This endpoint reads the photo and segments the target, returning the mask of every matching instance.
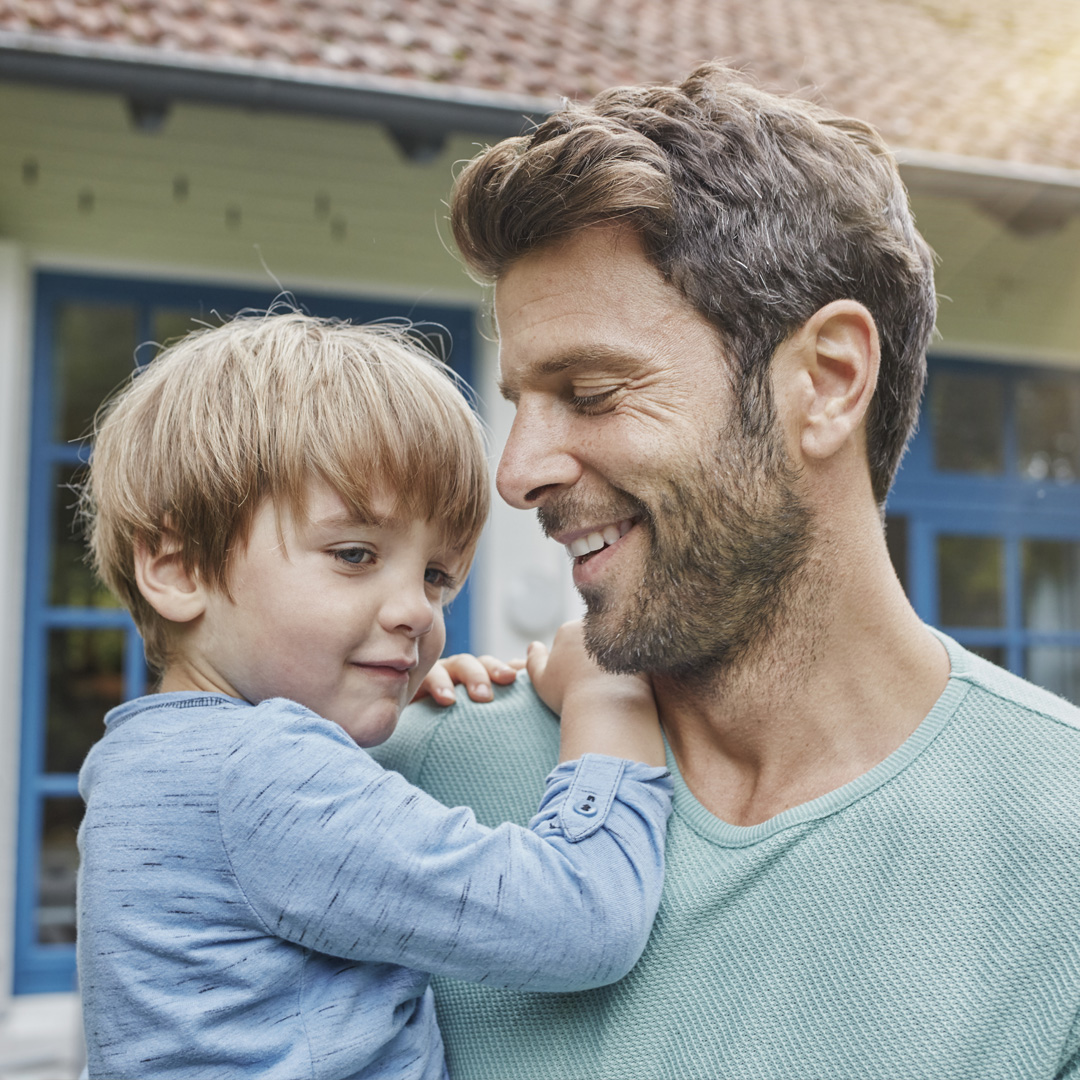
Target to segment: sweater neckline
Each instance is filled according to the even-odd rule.
[[[103,720],[108,731],[114,730],[144,712],[155,712],[162,716],[167,715],[169,711],[214,706],[228,706],[251,707],[248,702],[215,691],[172,691],[168,692],[151,693],[125,702],[109,711]]]
[[[679,770],[670,746],[665,742],[668,766],[674,782],[674,813],[707,841],[720,846],[736,848],[752,846],[796,825],[830,816],[878,789],[903,771],[927,749],[945,727],[970,688],[967,678],[969,665],[965,651],[952,639],[933,628],[927,627],[946,647],[950,662],[950,677],[944,690],[922,722],[897,749],[871,769],[841,787],[802,804],[792,807],[765,821],[751,826],[733,826],[705,808],[690,791]]]

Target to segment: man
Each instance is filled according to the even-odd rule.
[[[473,271],[494,281],[503,391],[518,411],[497,475],[500,494],[515,507],[537,510],[543,529],[572,553],[590,651],[605,668],[651,674],[676,783],[664,900],[644,959],[616,986],[573,996],[514,994],[442,982],[437,991],[454,1080],[652,1080],[1047,1078],[1080,1075],[1080,714],[1069,705],[980,660],[924,626],[910,607],[888,561],[880,511],[917,413],[935,310],[930,252],[915,230],[893,159],[868,125],[751,88],[719,65],[704,65],[680,86],[610,90],[588,106],[567,105],[530,135],[487,149],[458,178],[451,209],[457,244]],[[556,749],[556,727],[523,680],[490,705],[414,712],[383,758],[444,801],[472,804],[483,821],[524,820]]]

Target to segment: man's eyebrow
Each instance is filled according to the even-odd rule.
[[[573,348],[530,367],[528,373],[529,379],[542,379],[574,370],[586,370],[599,367],[616,368],[628,368],[641,362],[628,355],[625,350],[600,344]],[[501,396],[514,403],[520,395],[519,382],[501,378],[498,383]]]

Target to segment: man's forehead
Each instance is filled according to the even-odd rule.
[[[501,379],[504,392],[512,398],[523,379],[541,379],[573,370],[607,366],[625,360],[636,327],[639,335],[647,338],[660,320],[688,310],[682,297],[646,259],[634,233],[610,228],[603,231],[585,230],[557,244],[548,245],[516,260],[496,284],[494,307],[499,338]]]

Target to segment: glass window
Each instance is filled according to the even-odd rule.
[[[48,699],[46,721],[46,772],[51,773],[76,773],[90,747],[104,734],[103,719],[107,711],[125,700],[124,670],[125,630],[76,628],[50,629],[48,648]]]
[[[1061,646],[1033,646],[1026,650],[1026,677],[1038,685],[1075,703],[1080,703],[1080,648]]]
[[[939,470],[987,474],[1000,473],[1004,468],[1005,390],[1003,379],[995,375],[941,372],[931,380],[930,403],[933,431],[935,465]]]
[[[39,944],[63,944],[75,942],[76,933],[76,879],[78,867],[77,833],[83,814],[83,803],[79,797],[49,797],[44,799],[40,852],[36,912],[36,938]]]
[[[1019,379],[1016,388],[1018,469],[1021,475],[1036,481],[1052,480],[1061,483],[1074,482],[1080,474],[1080,384],[1076,379]]]
[[[969,645],[969,651],[979,656],[1000,667],[1007,667],[1006,655],[1006,651],[1003,646],[981,645]]]
[[[212,317],[208,318],[206,313],[196,309],[184,308],[156,308],[153,314],[152,331],[154,343],[164,349],[193,330],[199,329],[206,325],[217,325],[219,320]]]
[[[133,368],[136,342],[137,312],[132,305],[65,302],[57,305],[54,324],[55,342],[53,390],[54,439],[61,444],[85,439],[90,433],[95,412],[104,399],[129,376]]]
[[[1022,543],[1022,584],[1024,623],[1028,629],[1048,632],[1080,630],[1080,543],[1051,540],[1027,540]]]
[[[1002,541],[997,537],[943,535],[938,538],[939,615],[942,625],[958,627],[1001,627],[1004,623],[1004,562]]]
[[[87,561],[85,539],[77,514],[77,497],[74,487],[84,475],[84,466],[62,466],[55,469],[51,494],[52,506],[51,567],[49,604],[58,607],[116,608],[120,604],[113,595],[97,578]]]

